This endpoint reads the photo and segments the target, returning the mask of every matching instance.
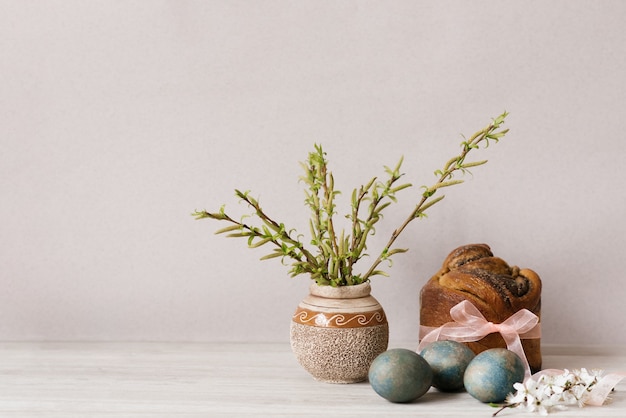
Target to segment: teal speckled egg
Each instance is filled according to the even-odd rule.
[[[467,345],[454,341],[435,341],[424,348],[420,354],[429,364],[434,372],[432,387],[433,386],[440,390],[449,392],[462,390],[464,387],[464,374],[468,365],[476,355]]]
[[[397,348],[385,351],[375,358],[370,367],[368,376],[371,385],[375,392],[384,398],[392,402],[401,403],[413,401],[426,393],[429,389],[431,385],[433,377],[433,373],[428,363],[420,355],[413,351],[407,349]]]
[[[525,374],[524,367],[522,360],[513,352],[503,348],[494,348],[484,351],[479,354],[471,361],[466,370],[464,377],[464,384],[468,393],[480,401],[487,403],[491,402],[496,403],[504,401],[506,397],[509,393],[514,391],[513,385],[517,382],[522,382]]]

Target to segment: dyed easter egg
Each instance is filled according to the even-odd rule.
[[[385,351],[375,358],[370,367],[368,375],[370,383],[375,392],[382,397],[392,402],[401,403],[413,401],[426,393],[429,389],[432,383],[433,373],[428,363],[418,354],[414,351],[400,348]]]
[[[435,341],[424,348],[420,354],[429,364],[433,371],[433,386],[442,391],[458,391],[463,389],[464,385],[464,374],[468,365],[475,356],[475,354],[467,345],[454,341]]]
[[[479,401],[487,403],[492,402],[496,403],[504,401],[508,393],[515,391],[513,387],[514,383],[523,381],[525,373],[524,366],[522,360],[513,352],[503,348],[492,348],[477,354],[467,367],[464,377],[464,384],[467,392]]]

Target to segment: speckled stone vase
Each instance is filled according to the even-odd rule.
[[[310,294],[301,301],[293,316],[291,324],[291,347],[298,361],[315,379],[330,383],[354,383],[366,380],[370,365],[376,357],[387,349],[389,333],[388,323],[383,309],[376,299],[370,295],[371,289],[369,282],[358,285],[334,288],[330,286],[320,286],[314,283],[310,286]]]

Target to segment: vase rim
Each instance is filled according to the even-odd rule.
[[[319,285],[315,282],[311,283],[309,290],[312,295],[328,298],[339,299],[351,299],[369,296],[371,292],[371,286],[369,281],[366,282],[356,285],[333,287],[329,285]]]

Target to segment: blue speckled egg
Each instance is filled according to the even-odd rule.
[[[458,391],[463,389],[464,385],[464,373],[471,360],[475,357],[475,353],[466,345],[455,341],[437,341],[430,344],[423,349],[420,354],[429,364],[433,371],[433,379],[432,386],[442,391]]]
[[[426,393],[429,389],[431,385],[433,377],[433,373],[428,363],[418,354],[414,351],[400,348],[385,351],[375,358],[370,367],[368,376],[371,385],[375,392],[384,398],[392,402],[401,403],[413,401]]]
[[[487,403],[491,402],[496,403],[504,401],[508,393],[515,391],[513,385],[517,382],[522,382],[525,374],[524,367],[522,360],[513,352],[503,348],[495,348],[484,351],[479,354],[471,361],[466,370],[464,377],[464,384],[468,393],[480,401]]]

